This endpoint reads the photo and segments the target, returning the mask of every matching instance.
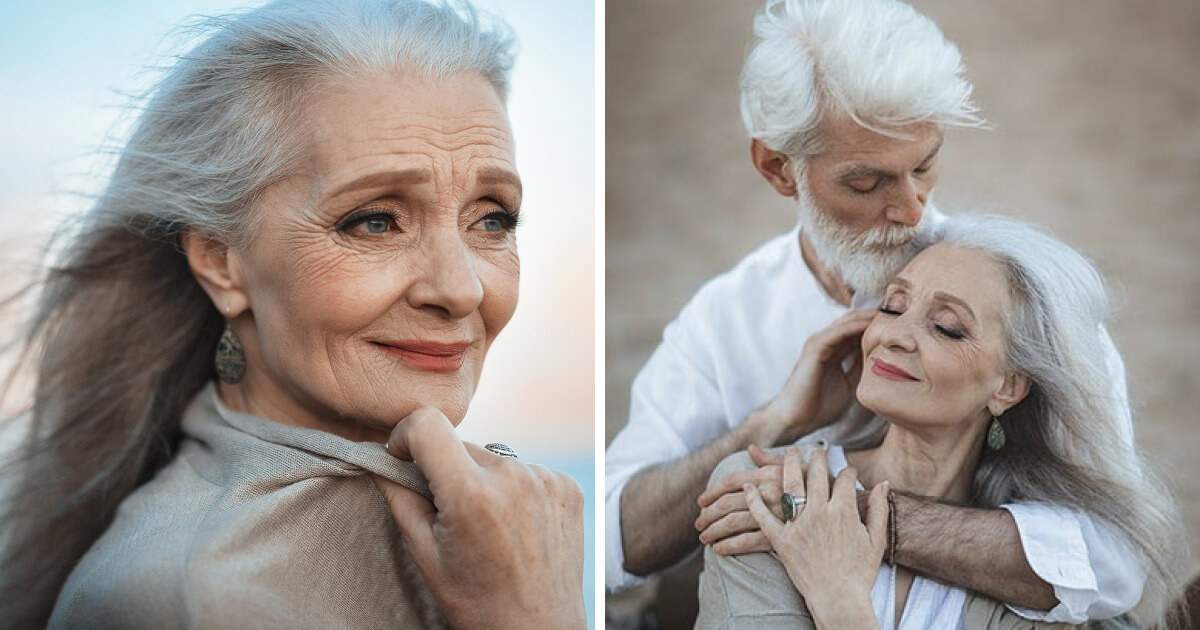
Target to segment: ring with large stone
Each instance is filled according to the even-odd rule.
[[[794,496],[788,493],[783,493],[781,497],[782,509],[783,517],[785,522],[793,520],[797,517],[807,503],[807,498],[803,496],[799,497]]]
[[[484,446],[485,449],[499,456],[506,457],[517,458],[518,456],[516,452],[510,447],[501,443],[489,443]]]

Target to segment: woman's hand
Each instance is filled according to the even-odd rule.
[[[861,336],[877,313],[875,309],[862,309],[846,313],[820,332],[808,338],[796,365],[780,393],[766,405],[753,413],[747,421],[760,425],[756,431],[758,444],[773,445],[792,443],[804,435],[838,420],[852,401],[862,371],[861,350]],[[856,359],[848,373],[842,369],[842,362],[851,355]]]
[[[401,421],[391,433],[387,448],[395,457],[416,462],[429,480],[434,502],[396,483],[373,476],[408,543],[410,554],[448,620],[456,628],[586,628],[582,587],[583,565],[583,494],[578,484],[567,475],[496,455],[480,447],[460,441],[448,419],[435,409],[425,406]]]
[[[751,513],[785,567],[795,587],[805,599],[820,628],[878,628],[870,600],[870,592],[876,578],[887,543],[887,482],[875,486],[870,495],[866,527],[860,522],[855,493],[857,474],[855,468],[847,467],[837,477],[830,493],[826,450],[816,450],[809,461],[806,484],[798,450],[791,448],[783,460],[783,490],[795,497],[807,497],[807,503],[792,521],[782,522],[767,508],[755,486],[747,483],[744,489]]]

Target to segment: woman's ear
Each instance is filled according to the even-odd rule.
[[[759,139],[755,138],[751,142],[751,156],[754,166],[773,188],[780,194],[787,197],[795,197],[797,193],[797,184],[791,159],[782,153],[768,148]]]
[[[987,405],[989,411],[993,417],[999,416],[1025,398],[1029,391],[1030,381],[1026,375],[1014,372],[1008,374]]]
[[[181,243],[188,260],[189,267],[199,283],[208,295],[221,315],[229,319],[236,317],[246,310],[248,303],[243,284],[243,278],[237,256],[228,246],[205,231],[188,226],[182,234]]]

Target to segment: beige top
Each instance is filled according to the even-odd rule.
[[[812,630],[817,627],[803,598],[795,589],[782,562],[774,554],[756,553],[732,557],[719,556],[707,545],[704,550],[704,569],[699,582],[699,613],[695,630],[766,630],[770,629]],[[967,593],[962,606],[960,627],[964,630],[1044,630],[1072,628],[1070,625],[1027,620],[1007,609],[1003,604],[974,593]],[[755,465],[744,451],[726,458],[713,472],[711,480],[717,480],[735,471],[755,469]],[[1112,628],[1125,627],[1120,625],[1096,626]]]
[[[430,496],[427,481],[414,464],[395,459],[380,444],[352,442],[322,431],[291,426],[228,410],[219,400],[212,383],[199,393],[182,418],[183,439],[173,460],[121,503],[112,524],[74,569],[59,596],[49,628],[440,628],[449,627],[408,555],[391,513],[367,472],[372,472]]]

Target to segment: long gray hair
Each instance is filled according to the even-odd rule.
[[[380,71],[409,72],[432,80],[463,72],[479,72],[505,98],[514,54],[514,38],[505,23],[475,11],[465,0],[282,0],[242,13],[204,19],[188,30],[203,41],[178,59],[146,97],[139,118],[108,183],[75,232],[60,238],[58,260],[30,286],[39,296],[22,338],[19,368],[35,373],[32,402],[20,415],[31,423],[28,436],[6,463],[0,482],[5,498],[0,530],[0,625],[16,627],[44,626],[68,572],[111,522],[119,503],[172,457],[179,440],[181,411],[214,374],[213,355],[224,321],[190,272],[179,242],[184,229],[198,229],[230,247],[243,246],[254,233],[254,201],[260,190],[292,173],[304,144],[292,134],[309,92],[325,86],[324,81]]]
[[[1008,218],[965,214],[949,216],[938,230],[938,241],[984,252],[1005,269],[1013,311],[1006,316],[1007,367],[1027,376],[1032,384],[1026,397],[998,418],[1008,440],[1000,451],[984,447],[974,478],[974,505],[991,508],[1010,502],[1043,502],[1081,510],[1122,536],[1144,561],[1147,578],[1137,613],[1148,624],[1162,622],[1172,598],[1181,595],[1186,576],[1181,561],[1189,556],[1180,513],[1173,497],[1132,445],[1127,406],[1109,359],[1112,346],[1103,325],[1110,311],[1104,281],[1093,265],[1072,248],[1027,224]],[[853,448],[878,445],[888,426],[878,417],[860,416],[859,422],[851,421],[834,439]]]

